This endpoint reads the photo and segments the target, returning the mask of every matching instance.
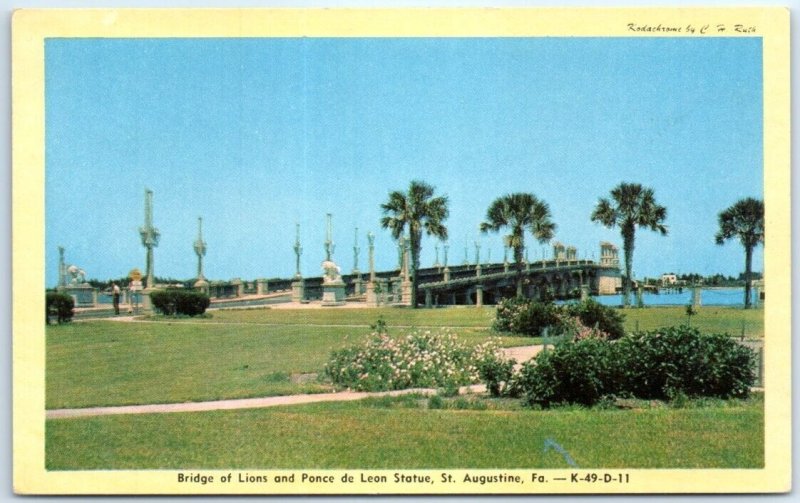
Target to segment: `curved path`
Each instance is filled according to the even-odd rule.
[[[211,401],[117,406],[94,407],[67,409],[54,409],[46,411],[46,419],[52,419],[127,414],[168,413],[261,408],[268,407],[334,401],[347,401],[358,400],[370,397],[395,396],[415,393],[427,396],[436,394],[438,390],[427,388],[410,389],[382,392],[357,392],[347,391],[331,393],[309,394]],[[542,345],[506,348],[502,350],[506,356],[521,362],[528,360],[542,350]],[[485,385],[480,384],[459,388],[459,394],[476,393],[481,393],[485,391]]]

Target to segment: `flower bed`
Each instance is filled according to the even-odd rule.
[[[415,330],[400,337],[393,337],[382,331],[373,332],[361,345],[347,348],[334,352],[325,368],[325,372],[335,384],[361,391],[381,391],[414,388],[441,388],[452,391],[462,386],[480,382],[480,370],[482,362],[488,358],[496,358],[499,350],[496,342],[492,341],[473,347],[469,346],[458,340],[457,336],[447,329],[434,332],[427,330]]]

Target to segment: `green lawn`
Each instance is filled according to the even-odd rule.
[[[332,350],[360,342],[380,316],[385,320],[391,333],[405,332],[409,326],[426,327],[450,326],[464,340],[474,345],[494,335],[490,329],[494,315],[494,307],[442,309],[308,309],[302,310],[266,309],[214,311],[212,317],[203,319],[176,319],[154,318],[155,322],[139,323],[92,321],[47,327],[47,408],[54,408],[212,400],[328,391],[328,387],[312,379],[299,382],[301,374],[320,373]],[[763,337],[763,311],[722,308],[701,308],[691,323],[703,330],[739,334],[744,320],[748,336]],[[625,310],[627,330],[648,329],[686,322],[684,308],[654,307]],[[504,336],[501,344],[508,346],[541,343],[539,339]]]
[[[371,325],[381,316],[390,326],[438,326],[490,328],[494,320],[495,306],[465,307],[415,310],[392,308],[362,309],[319,309],[297,310],[268,309],[230,310],[213,311],[213,317],[206,322],[222,322],[284,324],[335,325]],[[706,332],[728,333],[737,336],[741,335],[744,322],[745,337],[763,337],[763,309],[746,310],[733,307],[700,307],[696,315],[692,317],[691,324]],[[627,331],[652,329],[688,323],[684,306],[656,306],[642,309],[633,308],[622,311],[626,318],[625,326]]]
[[[764,311],[760,309],[745,310],[741,308],[729,307],[700,307],[691,320],[691,326],[696,327],[702,332],[713,333],[727,333],[734,336],[741,336],[743,327],[746,338],[764,338]],[[641,309],[624,309],[626,331],[643,330],[649,330],[666,326],[686,324],[687,320],[684,305],[674,307],[649,307]]]
[[[320,309],[247,309],[213,310],[213,317],[204,321],[213,322],[261,323],[280,324],[331,325],[359,325],[368,326],[374,324],[379,317],[384,319],[389,327],[396,326],[416,326],[482,327],[487,329],[493,324],[495,312],[494,307],[459,307],[428,309],[390,308],[338,309],[334,308]]]
[[[360,342],[371,331],[369,326],[307,326],[295,325],[271,326],[246,323],[219,323],[225,319],[216,312],[214,317],[201,323],[181,320],[152,323],[130,323],[94,321],[47,327],[46,407],[56,408],[196,401],[330,391],[329,386],[313,381],[297,383],[299,374],[320,373],[333,350]],[[486,328],[455,329],[459,337],[470,343],[481,343],[493,334]],[[530,338],[507,337],[502,340],[505,345],[531,344]],[[390,331],[401,331],[389,324]]]
[[[252,410],[115,416],[52,420],[46,422],[46,467],[51,470],[82,469],[236,468],[240,469],[355,468],[369,469],[394,468],[568,468],[564,456],[544,447],[546,439],[559,444],[580,468],[758,468],[763,466],[763,401],[758,397],[745,401],[699,408],[676,409],[666,408],[623,410],[476,410],[426,409],[424,400],[390,408],[385,400],[331,403]]]
[[[501,401],[483,400],[485,410],[428,409],[426,399],[373,400],[237,411],[111,416],[46,421],[46,461],[48,469],[215,468],[564,468],[564,458],[553,451],[543,452],[546,438],[561,445],[580,467],[632,468],[755,467],[763,466],[763,402],[758,397],[749,401],[686,409],[574,410],[530,411]],[[168,319],[139,323],[92,321],[47,327],[46,408],[212,400],[326,391],[328,386],[313,379],[300,382],[298,376],[321,371],[332,350],[360,342],[381,315],[392,333],[403,333],[410,326],[451,326],[468,343],[478,343],[492,336],[493,307],[425,310],[393,309],[215,311],[210,319]],[[703,307],[691,323],[705,330],[733,332],[742,322],[763,337],[763,312]],[[626,309],[626,328],[647,329],[686,322],[683,308]],[[532,338],[502,337],[504,346],[525,345],[540,342]]]

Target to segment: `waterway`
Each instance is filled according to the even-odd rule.
[[[701,288],[701,305],[710,306],[743,306],[744,288],[722,288]],[[684,306],[692,302],[692,293],[690,288],[685,288],[680,292],[675,291],[663,292],[658,294],[647,292],[643,294],[643,301],[646,306]],[[212,307],[227,307],[268,304],[286,302],[286,298],[260,299],[256,301],[235,301],[227,302],[223,305],[217,305]],[[622,294],[612,295],[592,296],[596,301],[604,305],[613,306],[622,305]],[[98,304],[111,304],[111,296],[101,293],[98,296]],[[751,292],[751,299],[755,304],[755,291],[754,288]],[[636,295],[631,294],[631,304],[635,305]]]
[[[730,288],[701,288],[701,305],[708,306],[744,306],[744,287],[732,287]],[[643,294],[643,304],[651,306],[663,306],[686,305],[692,303],[692,292],[690,288],[685,288],[680,292],[662,292],[657,294],[647,292]],[[622,304],[622,294],[616,295],[593,296],[596,301],[604,305],[617,306]],[[636,303],[636,295],[631,293],[631,305]],[[751,299],[755,304],[755,291],[751,289]]]

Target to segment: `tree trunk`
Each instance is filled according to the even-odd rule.
[[[753,246],[746,246],[746,252],[745,275],[745,291],[744,308],[747,309],[751,308],[751,277]]]
[[[514,248],[514,254],[516,273],[516,288],[517,296],[522,296],[522,276],[523,266],[522,262],[523,258],[523,252],[524,244],[521,242],[520,246]]]
[[[421,236],[414,236],[414,233],[410,233],[410,248],[411,258],[409,266],[409,273],[411,276],[411,293],[412,297],[411,302],[412,309],[418,309],[418,304],[417,296],[418,290],[418,278],[417,271],[419,264],[419,257],[421,245],[420,244]]]
[[[623,307],[630,307],[630,298],[632,283],[632,262],[634,247],[634,237],[635,231],[632,225],[624,225],[622,229],[623,239],[623,245],[625,256],[625,263],[626,277],[623,286]]]

